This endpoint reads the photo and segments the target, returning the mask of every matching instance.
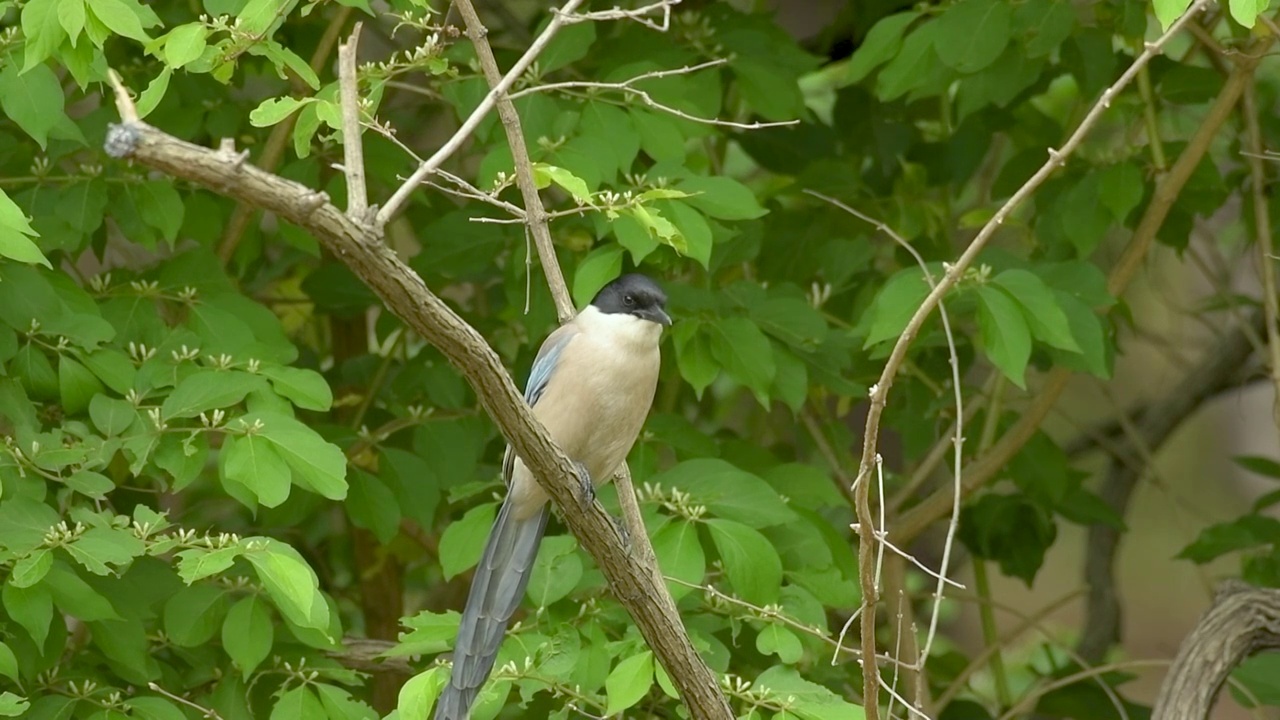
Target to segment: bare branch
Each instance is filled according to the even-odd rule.
[[[657,31],[664,32],[669,29],[671,8],[679,4],[682,0],[660,0],[649,5],[629,10],[616,7],[610,10],[570,14],[566,10],[552,11],[557,15],[564,15],[566,24],[625,19],[632,20]],[[659,12],[663,15],[660,23],[650,20],[647,16]]]
[[[1250,173],[1258,267],[1263,290],[1262,294],[1269,359],[1268,363],[1275,396],[1273,400],[1273,420],[1280,428],[1280,333],[1276,324],[1280,321],[1280,300],[1277,296],[1277,286],[1272,228],[1267,195],[1266,180],[1262,158],[1264,150],[1253,83],[1251,82],[1244,90],[1241,107],[1245,125],[1248,148],[1246,155]]]
[[[495,106],[499,98],[505,94],[522,74],[529,68],[555,35],[566,23],[566,16],[582,4],[583,0],[569,0],[555,13],[548,25],[510,69],[491,89],[453,135],[401,185],[376,215],[375,223],[376,227],[382,227],[398,212],[421,181],[434,172],[463,145],[483,119]]]
[[[527,228],[534,241],[556,308],[559,321],[564,324],[574,317],[575,310],[556,256],[546,212],[540,196],[518,113],[504,87],[496,99],[496,107],[512,153],[516,182],[521,193],[525,208],[524,217]],[[454,0],[454,7],[461,15],[485,76],[494,92],[502,87],[503,78],[487,39],[487,32],[470,0]],[[557,15],[553,22],[563,16]]]
[[[364,222],[368,209],[368,205],[362,144],[361,104],[356,71],[358,41],[362,26],[362,22],[356,22],[348,40],[338,47],[341,109],[343,121],[343,170],[346,180],[348,200],[347,214],[359,222]]]
[[[1220,687],[1239,663],[1259,651],[1280,648],[1280,590],[1255,588],[1238,581],[1229,581],[1218,592],[1212,605],[1199,620],[1195,628],[1184,640],[1155,701],[1152,716],[1154,720],[1207,720]]]
[[[654,100],[650,94],[633,86],[634,83],[645,80],[688,74],[701,70],[726,64],[728,60],[718,59],[699,64],[673,69],[653,71],[639,75],[617,83],[611,83],[584,81],[569,81],[539,85],[524,89],[510,95],[511,99],[542,92],[583,89],[595,91],[618,91],[637,98],[645,105],[653,109],[690,121],[708,125],[748,130],[787,126],[798,124],[798,120],[771,122],[755,122],[745,123],[691,115],[678,109]]]
[[[615,91],[634,97],[650,107],[676,117],[711,126],[744,129],[757,129],[793,126],[801,120],[781,120],[781,122],[763,122],[743,123],[715,118],[701,118],[653,99],[652,95],[633,85],[637,82],[666,77],[681,76],[728,63],[728,60],[719,59],[679,68],[642,73],[633,78],[628,78],[621,82],[597,82],[581,81],[551,82],[546,85],[537,85],[511,94],[512,100],[539,92],[550,92],[560,90],[586,90],[602,92]]]

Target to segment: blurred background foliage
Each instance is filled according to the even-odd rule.
[[[0,715],[36,718],[423,718],[437,694],[467,582],[496,509],[503,442],[460,377],[304,231],[220,196],[106,157],[100,147],[115,113],[105,81],[111,67],[135,90],[147,122],[196,144],[233,140],[255,164],[344,199],[334,46],[360,19],[366,162],[372,197],[385,199],[479,102],[488,88],[456,16],[414,0],[0,0],[0,562]],[[935,277],[1187,3],[1048,0],[689,2],[677,6],[665,33],[632,21],[570,24],[516,86],[516,104],[553,220],[558,256],[578,304],[618,273],[635,267],[665,282],[674,318],[655,409],[630,459],[652,539],[689,631],[744,718],[861,718],[860,666],[836,639],[861,602],[848,485],[856,472],[867,392],[928,284],[912,257],[883,233],[805,190],[835,197],[893,229],[923,255]],[[1135,531],[1129,501],[1139,479],[1183,507],[1180,545],[1143,550],[1144,579],[1177,595],[1166,579],[1225,555],[1240,562],[1214,567],[1261,585],[1280,586],[1280,536],[1274,484],[1259,491],[1222,465],[1233,456],[1255,484],[1280,479],[1275,424],[1264,401],[1219,422],[1259,436],[1251,455],[1210,429],[1182,442],[1185,463],[1219,459],[1200,489],[1258,502],[1196,506],[1164,481],[1155,454],[1185,418],[1226,391],[1273,392],[1263,300],[1275,296],[1268,217],[1280,214],[1274,159],[1259,152],[1280,145],[1279,85],[1266,2],[1231,2],[1200,18],[1118,96],[1075,156],[1011,217],[947,301],[963,384],[965,463],[980,458],[1026,421],[1032,430],[965,501],[951,572],[969,585],[941,605],[941,630],[922,680],[885,675],[940,718],[1144,717],[1150,698],[1125,661],[1151,651],[1119,643],[1111,563]],[[553,527],[477,717],[680,717],[671,684],[572,537]],[[556,316],[524,230],[493,201],[517,202],[510,147],[492,116],[387,229],[389,242],[504,358],[520,381]],[[906,549],[934,568],[943,555],[945,517],[918,510],[951,488],[949,449],[956,417],[949,351],[936,315],[915,342],[886,409],[881,486],[892,541],[897,517],[917,511]],[[893,655],[928,628],[934,579],[890,556],[880,646]],[[501,67],[508,67],[549,19],[541,2],[480,2]],[[1084,608],[1041,633],[1007,632],[1058,607],[1029,607],[1011,584],[1045,583],[1045,554],[1075,547],[1046,574]],[[1245,705],[1280,705],[1280,662],[1261,655],[1239,672],[1236,699]],[[1240,335],[1243,349],[1185,408],[1163,402]],[[1132,290],[1115,268],[1144,239],[1155,239]],[[633,83],[644,95],[603,84],[719,60],[722,64]],[[1023,414],[1063,386],[1067,396],[1047,420]],[[1178,162],[1190,162],[1185,183],[1167,183]]]

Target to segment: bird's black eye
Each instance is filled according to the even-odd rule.
[[[633,307],[636,302],[634,296],[630,295],[625,295],[623,298],[623,304],[628,307]]]

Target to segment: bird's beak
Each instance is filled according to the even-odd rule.
[[[655,308],[646,312],[646,318],[664,327],[668,327],[672,325],[672,319],[662,308]]]

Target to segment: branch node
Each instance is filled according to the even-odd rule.
[[[113,123],[109,125],[104,144],[104,148],[108,155],[115,158],[126,158],[134,152],[141,137],[140,133],[131,121],[119,124]]]

